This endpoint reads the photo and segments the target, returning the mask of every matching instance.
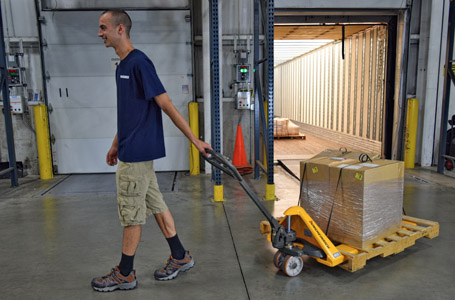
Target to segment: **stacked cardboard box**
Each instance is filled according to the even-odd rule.
[[[298,136],[299,134],[299,126],[294,124],[294,123],[287,118],[274,118],[274,137]]]
[[[402,218],[403,184],[404,166],[403,162],[387,160],[375,160],[367,162],[361,162],[357,159],[345,159],[339,160],[339,157],[329,157],[319,156],[301,163],[302,193],[300,198],[303,207],[316,222],[327,234],[333,241],[345,243],[358,248],[365,248],[374,242],[394,232],[399,230]]]

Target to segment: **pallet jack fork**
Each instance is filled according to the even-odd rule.
[[[285,274],[291,277],[297,276],[303,270],[303,263],[302,256],[307,255],[316,259],[318,262],[331,267],[336,266],[344,262],[345,258],[303,208],[299,206],[291,207],[284,212],[285,218],[279,221],[273,217],[258,197],[227,158],[210,149],[205,150],[212,156],[208,157],[203,156],[208,162],[228,175],[239,181],[241,186],[270,223],[270,232],[268,239],[274,248],[278,249],[273,259],[274,265],[286,273]]]

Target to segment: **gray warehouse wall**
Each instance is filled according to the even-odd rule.
[[[237,126],[239,122],[242,126],[247,154],[250,164],[253,158],[251,154],[253,132],[252,121],[252,111],[239,111],[234,109],[234,89],[230,89],[234,76],[233,65],[236,61],[234,53],[234,40],[238,35],[244,38],[238,40],[237,47],[246,48],[246,38],[253,34],[253,13],[252,9],[253,1],[248,0],[230,1],[220,1],[222,9],[223,59],[222,63],[224,127],[224,154],[232,156]],[[1,4],[4,18],[5,36],[14,40],[22,38],[25,42],[24,58],[27,70],[28,90],[35,92],[42,91],[42,81],[40,61],[37,45],[37,31],[34,0],[2,0]],[[334,0],[325,1],[309,0],[276,0],[275,4],[277,11],[284,9],[342,9],[346,8],[385,9],[395,9],[404,7],[408,1],[383,0],[385,1],[363,0],[338,1]],[[35,137],[28,124],[33,125],[33,112],[25,115],[14,115],[13,122],[16,144],[16,150],[17,160],[25,162],[26,174],[38,174],[38,168]],[[197,100],[201,102],[208,100],[203,98],[202,77],[202,23],[201,2],[209,0],[193,0],[194,35],[195,45],[195,92]],[[422,151],[418,151],[422,165],[431,164],[438,138],[435,134],[439,128],[439,124],[435,124],[440,117],[439,110],[434,108],[430,116],[422,115],[423,128],[427,128],[430,121],[434,124],[428,135],[424,131],[420,135],[420,142],[418,146]],[[441,76],[442,72],[436,74],[428,72],[422,80],[426,86],[421,93],[427,96],[422,98],[422,111],[427,112],[432,105],[440,105],[442,95]],[[0,161],[8,161],[4,134],[4,115],[0,115]],[[420,43],[427,43],[439,48],[443,47],[438,57],[444,57],[445,50],[443,43],[433,43],[434,34],[431,30],[428,38],[422,39]],[[445,39],[443,15],[439,14],[437,20],[440,24],[434,31],[439,33],[439,42]],[[442,1],[431,1],[433,6],[429,5],[432,11],[444,3],[447,10],[449,0]],[[425,60],[419,62],[419,69],[425,69],[432,64]],[[451,100],[449,116],[455,113],[455,101]],[[47,1],[47,3],[70,3],[71,1]],[[439,59],[436,63],[439,67],[436,71],[440,71],[442,63]],[[429,151],[423,151],[425,145],[430,145]],[[130,4],[146,2],[132,0]],[[427,82],[436,82],[432,86]],[[200,116],[201,125],[204,117]],[[254,61],[251,54],[250,63]],[[432,25],[435,19],[429,20]],[[254,49],[251,43],[250,50]],[[431,10],[426,12],[431,15]],[[200,125],[201,135],[203,130]]]
[[[23,60],[27,85],[25,89],[21,90],[13,88],[9,91],[13,95],[20,95],[28,99],[32,98],[34,93],[42,94],[42,83],[41,68],[38,39],[38,32],[36,24],[35,4],[33,0],[5,0],[1,2],[3,23],[6,47],[7,52],[14,53],[19,52],[19,41],[22,40],[24,53]],[[33,106],[24,105],[24,114],[15,114],[12,119],[13,123],[16,154],[16,160],[23,163],[24,171],[24,175],[34,174],[38,174],[38,161],[34,128],[34,121]],[[6,141],[4,115],[0,113],[0,162],[5,162],[9,161],[8,154],[8,149]]]

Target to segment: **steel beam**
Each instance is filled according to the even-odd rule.
[[[221,137],[220,92],[220,68],[219,45],[219,13],[218,0],[210,0],[210,14],[211,18],[210,29],[210,48],[211,70],[211,110],[212,116],[211,120],[212,128],[212,146],[216,153],[221,153]],[[217,186],[221,185],[221,171],[215,167],[212,173],[212,177]]]
[[[254,168],[254,178],[257,179],[260,177],[260,168],[256,161],[260,161],[260,142],[259,135],[260,137],[259,123],[260,111],[259,107],[261,107],[259,103],[262,101],[262,93],[260,85],[259,60],[259,0],[255,0],[254,3],[254,93],[255,97],[254,108]]]
[[[267,11],[267,30],[266,34],[267,40],[267,88],[268,95],[267,100],[268,127],[267,125],[268,132],[264,134],[264,138],[268,140],[267,147],[267,182],[269,185],[274,184],[273,155],[274,157],[274,119],[274,50],[274,0],[268,0],[267,3],[268,4]]]
[[[8,148],[9,162],[9,171],[11,175],[11,185],[15,187],[18,186],[18,178],[16,160],[14,140],[11,111],[9,95],[8,79],[8,74],[6,58],[4,38],[3,27],[3,23],[1,11],[1,6],[0,9],[0,59],[1,85],[3,100],[3,110],[5,122],[5,128]]]
[[[449,13],[448,30],[447,37],[447,47],[445,65],[446,70],[444,79],[443,101],[442,105],[440,141],[439,144],[438,173],[444,174],[445,158],[442,156],[446,154],[445,153],[447,140],[447,132],[448,114],[450,102],[450,91],[452,82],[451,75],[454,73],[451,73],[451,69],[453,57],[454,40],[455,30],[455,5],[454,0],[450,0]]]

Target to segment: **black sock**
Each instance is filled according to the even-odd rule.
[[[166,239],[168,243],[171,250],[171,254],[174,259],[180,260],[184,258],[185,256],[186,251],[183,247],[179,239],[177,233],[174,237],[168,238]]]
[[[122,257],[119,266],[120,273],[124,276],[128,276],[131,272],[133,270],[134,254],[133,256],[129,256],[123,253],[122,252]]]

